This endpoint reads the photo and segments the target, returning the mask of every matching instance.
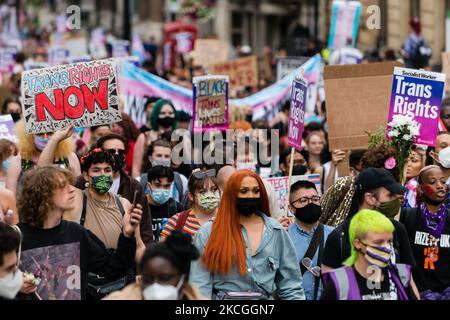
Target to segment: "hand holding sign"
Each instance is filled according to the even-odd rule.
[[[53,135],[51,139],[52,139],[58,142],[62,141],[68,138],[72,137],[74,127],[75,126],[71,125],[69,127],[63,130],[56,131]]]

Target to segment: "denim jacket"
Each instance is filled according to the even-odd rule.
[[[251,255],[250,243],[245,229],[242,225],[241,228],[246,245],[246,261],[247,271],[244,276],[240,276],[237,266],[233,266],[231,272],[225,275],[212,273],[204,266],[201,258],[191,264],[190,283],[197,287],[205,297],[217,298],[216,291],[223,291],[228,292],[233,291],[242,292],[246,291],[261,292],[270,298],[277,288],[279,299],[288,300],[304,300],[305,296],[302,284],[302,278],[299,267],[294,246],[286,231],[283,228],[278,221],[261,213],[264,220],[265,227],[260,245],[257,250],[254,256]],[[213,222],[208,222],[198,231],[194,239],[194,244],[203,256],[203,251],[209,239]]]

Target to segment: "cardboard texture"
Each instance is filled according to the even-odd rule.
[[[228,44],[222,41],[215,39],[196,39],[194,47],[194,65],[200,65],[206,67],[213,64],[225,62],[229,59],[229,51],[230,49]]]
[[[365,131],[374,132],[381,127],[385,129],[388,116],[394,67],[403,65],[397,62],[376,63],[356,65],[326,66],[324,72],[325,93],[327,102],[327,117],[329,132],[329,150],[341,149],[343,150],[366,149],[368,144],[368,137]]]

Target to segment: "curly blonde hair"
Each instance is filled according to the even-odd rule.
[[[35,146],[32,134],[27,134],[25,130],[25,125],[24,120],[21,120],[16,123],[15,128],[16,133],[19,140],[18,147],[21,158],[27,160],[32,160],[33,156],[38,156],[40,152]],[[75,141],[72,139],[65,139],[59,143],[57,148],[55,152],[54,158],[57,159],[67,158],[70,153],[74,152],[75,148]]]
[[[21,222],[25,223],[34,228],[42,228],[48,214],[53,208],[53,199],[54,192],[58,189],[63,188],[69,184],[73,184],[73,177],[70,171],[53,166],[48,166],[46,167],[41,167],[28,171],[24,176],[23,183],[19,191],[17,201],[17,206]]]

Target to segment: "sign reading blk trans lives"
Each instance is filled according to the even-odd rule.
[[[303,128],[304,124],[305,104],[307,96],[307,83],[305,79],[301,78],[297,78],[293,81],[292,88],[291,105],[289,114],[288,133],[288,145],[297,149],[301,150]]]
[[[446,78],[445,74],[418,70],[395,67],[392,86],[388,123],[392,120],[393,116],[398,114],[410,116],[416,120],[420,125],[420,131],[414,142],[422,145],[434,146],[436,140],[444,87]]]

